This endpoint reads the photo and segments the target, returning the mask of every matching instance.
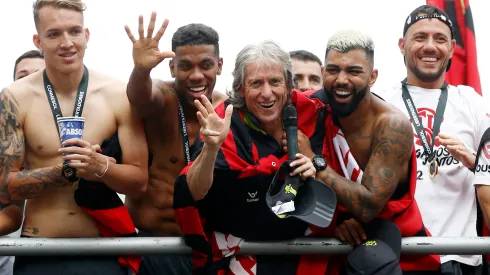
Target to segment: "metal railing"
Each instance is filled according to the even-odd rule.
[[[133,237],[129,238],[0,238],[0,255],[18,256],[23,255],[126,255],[137,254],[141,255],[154,254],[190,254],[191,250],[184,243],[182,238],[174,237]],[[490,254],[490,237],[407,237],[402,240],[402,254],[438,254],[445,255],[452,254],[463,255]],[[245,242],[242,246],[239,254],[252,255],[279,255],[334,254],[345,254],[351,251],[352,247],[335,239],[326,239],[304,238],[290,241],[272,242]]]

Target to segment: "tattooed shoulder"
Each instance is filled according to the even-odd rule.
[[[17,166],[22,161],[24,152],[24,137],[21,125],[21,115],[19,109],[19,105],[15,98],[8,89],[3,89],[0,93],[0,176],[5,177],[11,169]]]
[[[394,154],[399,162],[410,159],[413,143],[413,134],[412,127],[408,119],[403,114],[395,113],[390,113],[384,115],[379,118],[376,128],[373,134],[372,150],[373,154],[381,154],[386,157]]]

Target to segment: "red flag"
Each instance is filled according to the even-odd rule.
[[[481,96],[482,94],[480,80],[477,62],[477,56],[475,36],[473,21],[469,0],[426,0],[427,4],[430,5],[436,6],[445,11],[452,21],[454,30],[454,38],[456,41],[456,47],[453,54],[451,68],[446,74],[446,80],[449,84],[456,85],[465,85],[473,87]]]

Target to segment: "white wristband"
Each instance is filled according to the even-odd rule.
[[[98,177],[101,178],[105,175],[108,170],[109,166],[109,161],[107,157],[106,158],[106,167],[102,174],[103,175],[98,175],[97,173],[93,173]]]

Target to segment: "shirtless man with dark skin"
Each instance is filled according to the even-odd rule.
[[[346,30],[335,34],[328,40],[323,77],[323,89],[312,95],[324,93],[331,110],[332,124],[326,124],[328,139],[332,138],[333,148],[344,172],[340,174],[327,165],[317,169],[316,178],[328,185],[336,192],[338,203],[345,209],[339,213],[335,235],[339,239],[353,245],[358,245],[367,240],[365,228],[378,222],[382,219],[390,219],[399,229],[403,236],[412,236],[426,233],[417,207],[411,208],[415,204],[414,200],[401,210],[390,209],[390,202],[394,201],[400,205],[399,200],[408,201],[412,195],[416,182],[416,177],[412,176],[415,172],[412,162],[413,144],[413,133],[411,123],[399,109],[371,93],[371,89],[377,78],[378,72],[374,67],[374,43],[370,37],[358,31]],[[414,263],[433,264],[428,269],[437,267],[438,263],[432,255],[421,255],[420,258],[400,259],[404,274],[411,274]],[[312,152],[307,138],[299,131],[299,152],[315,160],[316,156]],[[379,227],[370,227],[372,235]],[[329,137],[334,130],[334,136]],[[285,139],[282,145],[286,145]]]
[[[45,88],[58,100],[58,104],[52,104],[66,116],[72,116],[80,83],[85,79],[83,58],[90,34],[88,29],[84,27],[83,12],[86,6],[79,0],[39,0],[34,3],[34,15],[37,31],[33,39],[37,48],[44,53],[47,79],[51,84],[50,90],[43,78],[43,69],[13,83],[0,93],[0,157],[2,161],[0,172],[0,199],[2,203],[26,200],[25,217],[22,233],[24,237],[97,237],[102,236],[93,219],[75,203],[74,194],[78,187],[78,179],[62,176],[63,162],[67,161],[69,167],[76,169],[76,177],[104,183],[118,193],[138,197],[146,191],[148,174],[147,164],[148,152],[142,123],[132,111],[125,92],[125,83],[87,68],[88,85],[84,107],[80,115],[85,121],[82,139],[70,139],[61,144],[51,106],[53,99],[49,100]],[[122,163],[117,164],[100,153],[98,145],[118,131],[120,145],[123,152]],[[124,274],[114,257],[110,262],[91,263],[84,259],[84,265],[94,270],[98,266],[113,266],[112,272],[106,269],[100,272],[107,274]],[[23,260],[22,268],[18,256],[13,270],[19,274],[30,274],[40,267]],[[53,260],[54,266],[68,263]],[[59,274],[49,268],[48,274]],[[90,274],[101,274],[92,270]],[[37,274],[44,273],[40,268]],[[21,171],[23,163],[25,169]]]
[[[143,120],[151,157],[150,162],[148,191],[141,197],[127,196],[126,202],[136,226],[139,230],[141,236],[178,236],[182,234],[174,220],[173,201],[173,190],[176,177],[187,164],[182,127],[182,120],[179,110],[179,100],[182,107],[190,152],[200,130],[200,125],[197,118],[197,110],[193,101],[203,95],[212,100],[214,107],[227,98],[224,94],[213,92],[217,77],[221,72],[223,61],[219,56],[219,37],[215,30],[202,24],[190,24],[179,28],[172,37],[172,51],[160,52],[158,46],[168,24],[166,19],[154,37],[156,13],[152,13],[145,37],[144,33],[143,16],[139,17],[138,40],[134,37],[127,25],[126,31],[133,44],[133,52],[134,68],[128,83],[127,94],[130,102]],[[191,274],[191,262],[189,256],[146,256],[139,274]],[[150,71],[166,58],[172,58],[169,62],[171,75],[176,80],[167,82],[150,78]]]
[[[345,36],[352,35],[351,39],[339,36],[339,41],[330,41],[332,47],[327,50],[323,78],[323,87],[334,117],[337,121],[354,158],[363,172],[361,184],[355,183],[338,174],[329,167],[317,173],[317,178],[328,184],[336,192],[339,202],[360,221],[367,222],[371,220],[383,209],[398,185],[407,183],[409,174],[409,161],[411,156],[413,139],[412,130],[410,123],[401,111],[371,93],[370,89],[377,79],[378,72],[374,67],[374,46],[370,44],[369,39],[359,34],[346,32]],[[302,147],[306,156],[314,157],[308,144]],[[356,38],[363,42],[357,42]]]

